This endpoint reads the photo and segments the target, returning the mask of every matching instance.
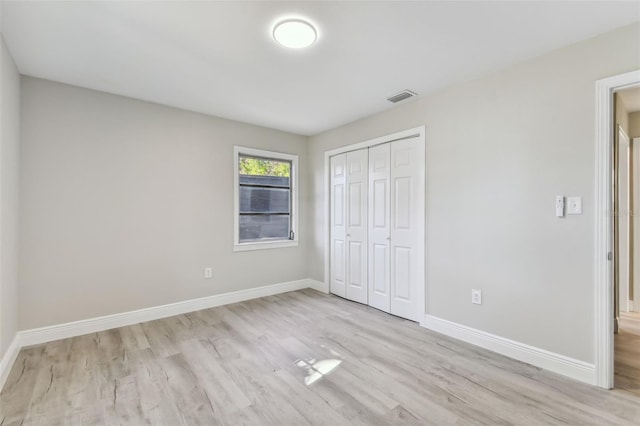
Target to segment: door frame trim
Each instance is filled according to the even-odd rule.
[[[613,271],[612,262],[608,260],[608,253],[613,252],[612,203],[612,155],[614,124],[614,114],[613,93],[620,90],[640,86],[640,70],[630,72],[598,80],[595,84],[595,162],[596,172],[594,201],[595,225],[594,274],[594,299],[595,363],[596,385],[610,390],[614,385],[613,295]]]
[[[418,306],[417,321],[422,321],[426,314],[426,260],[427,256],[426,239],[426,157],[425,125],[420,126],[375,138],[329,150],[324,152],[324,209],[325,213],[324,224],[324,238],[325,242],[324,253],[325,264],[324,265],[324,281],[326,288],[330,291],[330,255],[331,235],[330,220],[331,216],[330,207],[330,157],[347,152],[370,147],[382,144],[413,137],[418,137],[420,154],[424,160],[424,164],[419,173],[425,187],[423,209],[424,213],[423,224],[423,256],[425,260],[422,272],[422,281],[423,285],[418,287],[418,294],[419,302]]]
[[[635,163],[635,159],[638,154],[637,151],[640,150],[640,136],[638,137],[630,138],[632,169],[632,176],[638,176],[638,172],[640,171],[640,162]],[[640,310],[640,294],[638,282],[635,278],[639,275],[636,269],[633,269],[633,275],[632,284],[634,297],[631,300],[631,307],[634,312]],[[634,262],[637,254],[640,249],[636,244],[635,236],[640,230],[634,224],[632,227],[631,237],[632,245],[632,251],[631,262]],[[636,191],[640,186],[640,185],[634,185],[632,181],[631,189],[632,193],[631,199],[633,204],[629,207],[634,217],[636,213],[633,207],[636,201],[640,202],[640,199],[636,200],[638,197],[635,196]]]

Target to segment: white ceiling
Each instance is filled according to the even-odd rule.
[[[61,1],[2,1],[1,31],[21,73],[306,135],[314,134],[392,107],[385,99],[406,88],[424,95],[451,84],[472,78],[543,53],[639,20],[640,2],[524,1],[416,2],[249,2]],[[272,24],[284,17],[306,17],[318,27],[319,39],[313,47],[302,51],[286,50],[271,40]]]

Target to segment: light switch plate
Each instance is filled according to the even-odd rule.
[[[572,215],[581,215],[582,213],[582,197],[577,196],[573,196],[571,197],[567,197],[567,214]]]
[[[555,204],[556,214],[557,217],[564,217],[565,213],[565,197],[562,195],[557,195],[556,198]]]

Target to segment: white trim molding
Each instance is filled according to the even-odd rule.
[[[613,387],[614,375],[614,354],[613,331],[614,316],[613,307],[613,268],[610,256],[613,252],[612,197],[612,157],[614,122],[614,112],[613,93],[623,89],[640,86],[640,70],[630,72],[596,81],[595,90],[596,113],[595,132],[595,144],[596,171],[594,204],[595,208],[594,288],[595,337],[594,342],[596,385],[609,389]]]
[[[327,283],[321,281],[310,279],[308,279],[308,288],[310,288],[326,294],[330,293],[329,292],[329,288],[327,284]]]
[[[18,332],[19,342],[22,347],[34,345],[52,341],[106,330],[169,317],[210,308],[244,301],[297,290],[308,288],[308,279],[299,280],[215,295],[147,308],[121,313],[82,320]]]
[[[512,340],[486,332],[426,314],[424,321],[421,326],[444,335],[484,348],[520,361],[572,378],[590,384],[595,384],[595,365]]]
[[[132,311],[82,320],[33,329],[19,331],[5,354],[0,361],[0,392],[21,349],[25,347],[82,335],[164,318],[205,309],[283,293],[309,288],[327,293],[328,291],[321,282],[308,279],[292,281],[215,295]]]
[[[18,342],[18,336],[16,335],[9,346],[7,350],[4,354],[0,359],[0,391],[2,390],[5,383],[8,377],[12,367],[15,362],[20,351],[21,347]]]

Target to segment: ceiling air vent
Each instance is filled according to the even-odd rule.
[[[401,92],[386,99],[389,101],[393,103],[397,103],[405,100],[412,97],[417,96],[417,94],[409,90],[405,90]]]

